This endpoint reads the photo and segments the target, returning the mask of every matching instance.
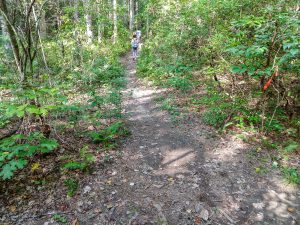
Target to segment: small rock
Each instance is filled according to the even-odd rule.
[[[89,186],[85,186],[84,188],[84,192],[83,193],[85,194],[91,191],[93,189]]]
[[[207,221],[209,217],[209,213],[208,210],[204,209],[202,209],[200,213],[200,218],[201,218],[206,221]]]
[[[192,187],[194,189],[199,188],[199,185],[197,184],[193,184]]]
[[[153,186],[159,189],[163,187],[165,185],[163,184],[153,184]]]
[[[79,201],[78,203],[77,201],[77,206],[79,207],[83,206],[84,202],[83,204],[83,201]]]
[[[296,210],[294,208],[290,207],[286,210],[288,210],[288,212],[292,213]]]
[[[107,209],[109,209],[113,208],[113,205],[112,204],[108,204],[107,207]]]
[[[88,127],[89,132],[90,131],[93,131],[95,129],[94,126],[93,127],[92,125]]]
[[[130,186],[134,186],[136,184],[132,182],[131,184],[130,182]]]
[[[114,170],[111,175],[114,176],[117,174],[116,170],[115,172]]]
[[[185,176],[181,174],[180,174],[176,176],[178,179],[183,179]]]
[[[195,206],[195,210],[197,214],[198,213],[203,209],[203,207],[201,203],[197,203]]]

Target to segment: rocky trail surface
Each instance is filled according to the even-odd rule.
[[[124,109],[128,126],[132,134],[121,146],[122,156],[108,166],[99,166],[93,174],[84,181],[81,194],[67,201],[70,208],[69,212],[74,221],[69,224],[128,225],[165,224],[176,225],[203,224],[218,224],[222,225],[233,224],[241,225],[252,224],[299,224],[300,218],[300,195],[298,189],[283,182],[279,174],[275,170],[263,175],[255,173],[255,161],[246,156],[254,149],[234,137],[221,137],[211,128],[204,125],[195,117],[191,115],[183,122],[178,125],[172,123],[170,116],[160,108],[159,104],[155,102],[155,98],[162,96],[165,90],[155,88],[136,77],[135,64],[128,55],[121,60],[126,68],[128,83],[124,95]],[[41,224],[48,225],[57,223],[46,218],[34,218],[26,219],[25,217],[16,224]]]
[[[112,185],[101,194],[109,198],[110,210],[103,214],[95,217],[92,221],[87,220],[86,224],[168,224],[177,225],[200,224],[297,224],[300,220],[299,214],[300,200],[299,190],[284,183],[279,175],[270,172],[266,175],[259,175],[255,172],[254,165],[246,156],[252,149],[241,141],[232,137],[219,137],[212,128],[203,125],[197,119],[190,116],[185,122],[175,126],[167,113],[162,111],[160,107],[154,100],[162,95],[164,90],[154,88],[136,77],[135,64],[128,55],[122,60],[127,72],[128,83],[124,96],[124,104],[125,112],[132,135],[123,145],[124,157],[110,169]],[[101,193],[101,189],[94,185],[97,193]]]

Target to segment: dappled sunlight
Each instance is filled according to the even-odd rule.
[[[134,89],[133,92],[132,97],[133,95],[133,98],[147,97],[151,97],[152,95],[156,93],[155,90],[147,89],[148,90]]]
[[[217,155],[218,155],[218,160],[222,162],[230,161],[234,160],[237,155],[240,154],[240,153],[242,149],[246,149],[246,144],[242,142],[242,141],[234,137],[231,137],[230,139],[220,143],[217,147],[213,149],[214,154]],[[225,144],[226,142],[226,146]],[[228,147],[229,146],[231,147]]]
[[[129,71],[128,70],[129,75],[133,75],[136,74],[136,70],[134,69]]]
[[[146,119],[148,118],[159,117],[163,115],[163,112],[154,112],[144,115],[146,114],[140,113],[146,110],[145,109],[140,107],[137,107],[136,110],[128,112],[127,113],[131,114],[131,113],[136,115],[131,115],[129,119],[128,117],[128,120],[133,121]]]
[[[189,171],[188,166],[188,164],[192,161],[196,159],[196,155],[193,149],[189,148],[181,148],[179,149],[173,150],[169,150],[164,153],[162,162],[161,163],[161,167],[159,170],[154,173],[157,175],[174,175],[180,173],[185,173]]]
[[[277,215],[275,216],[286,218],[290,216],[289,210],[290,211],[292,211],[296,209],[294,208],[299,208],[299,204],[295,203],[297,199],[296,195],[291,193],[281,192],[277,192],[274,190],[269,190],[264,194],[263,195],[264,201],[264,205],[270,216],[272,216]]]

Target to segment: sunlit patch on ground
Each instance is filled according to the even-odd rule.
[[[170,176],[181,173],[185,173],[189,171],[188,168],[188,164],[196,159],[196,155],[193,149],[189,148],[180,148],[178,149],[170,150],[164,153],[163,160],[161,163],[161,168],[157,171],[154,173],[157,175],[170,175]]]

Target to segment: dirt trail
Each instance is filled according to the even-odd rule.
[[[273,171],[266,174],[255,174],[255,157],[250,159],[253,148],[230,136],[222,138],[217,135],[214,130],[204,125],[190,114],[188,120],[175,126],[167,113],[162,111],[154,99],[163,95],[164,90],[153,88],[136,77],[135,65],[128,54],[121,60],[126,68],[128,83],[124,95],[124,109],[129,129],[132,134],[123,144],[121,149],[122,157],[116,157],[116,160],[107,165],[98,165],[94,173],[81,181],[81,192],[73,198],[50,198],[49,202],[55,200],[55,204],[49,207],[46,199],[45,209],[38,212],[27,211],[15,218],[16,224],[45,225],[57,224],[51,217],[62,206],[69,205],[68,210],[62,214],[69,218],[70,224],[124,225],[162,224],[177,225],[202,224],[224,225],[231,224],[261,224],[284,225],[299,224],[300,218],[300,194],[298,189],[283,183],[280,175]]]
[[[170,224],[174,225],[201,224],[295,224],[300,221],[299,212],[300,200],[299,190],[282,182],[280,176],[271,172],[266,175],[259,175],[255,173],[253,166],[247,155],[252,149],[236,139],[229,137],[223,139],[215,134],[214,130],[203,125],[191,116],[187,122],[175,127],[170,118],[153,100],[162,95],[163,90],[157,89],[147,85],[136,77],[135,65],[128,54],[122,61],[127,71],[128,84],[124,96],[124,104],[125,112],[132,135],[123,146],[124,155],[120,161],[116,163],[111,171],[112,179],[117,183],[112,186],[110,191],[111,195],[112,209],[93,220],[96,224]]]

